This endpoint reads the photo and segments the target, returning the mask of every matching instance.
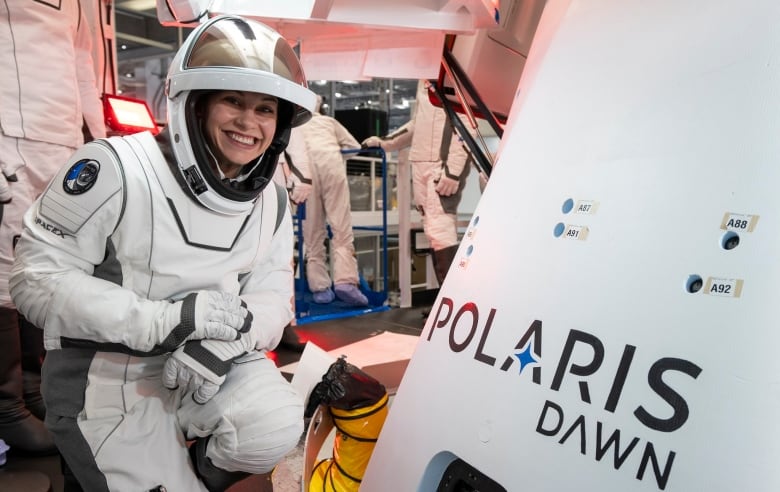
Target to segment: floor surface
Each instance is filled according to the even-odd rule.
[[[394,308],[387,311],[375,312],[348,317],[302,324],[294,328],[302,340],[310,341],[327,352],[349,346],[384,333],[417,336],[421,333],[429,306],[408,308]],[[58,456],[39,458],[29,458],[9,455],[7,465],[0,467],[0,492],[62,492],[64,488]],[[304,455],[304,433],[299,444],[276,468],[270,476],[254,476],[230,488],[229,492],[301,492]],[[284,368],[296,363],[302,355],[281,345],[272,355],[278,367]],[[385,363],[372,366],[378,380],[385,376],[392,381],[405,366],[393,363]],[[284,373],[291,380],[294,374]]]

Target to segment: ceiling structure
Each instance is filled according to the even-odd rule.
[[[126,96],[147,100],[156,118],[161,119],[164,111],[164,102],[161,96],[161,89],[170,59],[191,30],[190,28],[163,26],[158,20],[154,0],[126,0],[115,3],[118,90]],[[326,111],[331,114],[336,110],[364,108],[373,108],[387,110],[389,114],[388,128],[396,128],[409,119],[411,105],[414,101],[417,81],[396,79],[375,79],[368,81],[330,81],[310,80],[310,89],[326,98]]]
[[[189,30],[162,26],[157,18],[154,1],[142,0],[128,0],[117,2],[115,9],[117,47],[119,60],[131,58],[135,59],[154,56],[174,52],[183,38]]]

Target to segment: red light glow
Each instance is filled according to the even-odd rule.
[[[109,94],[105,94],[103,98],[104,112],[106,120],[106,124],[111,133],[117,135],[126,135],[136,133],[143,131],[149,131],[153,134],[157,134],[159,130],[145,101]]]

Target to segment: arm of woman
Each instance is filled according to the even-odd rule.
[[[95,141],[84,146],[75,153],[25,215],[22,234],[15,251],[15,260],[9,280],[10,291],[18,310],[31,322],[44,330],[44,346],[50,350],[70,346],[148,355],[172,351],[186,340],[194,338],[234,339],[238,330],[242,329],[246,313],[237,297],[221,293],[194,293],[180,300],[150,300],[123,286],[121,266],[111,261],[115,249],[111,237],[125,210],[122,168],[110,145],[103,141]]]

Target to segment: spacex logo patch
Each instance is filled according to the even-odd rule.
[[[99,172],[100,166],[98,162],[92,159],[84,159],[74,164],[68,171],[63,181],[63,188],[66,193],[76,195],[84,193],[90,189],[94,184],[97,178]]]

